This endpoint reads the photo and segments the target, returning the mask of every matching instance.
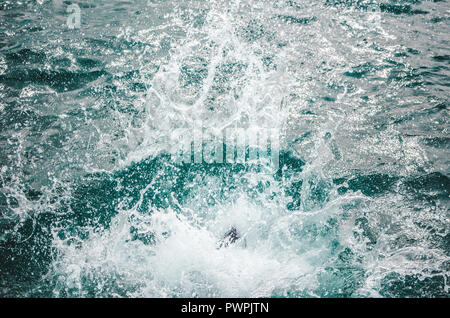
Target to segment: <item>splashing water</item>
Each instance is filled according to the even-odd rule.
[[[0,295],[4,297],[366,297],[448,297],[450,262],[448,149],[449,9],[447,1],[286,1],[282,0],[186,1],[79,1],[80,25],[68,25],[68,5],[61,1],[0,1],[0,95]],[[269,144],[279,156],[279,170],[268,173],[245,163],[200,163],[175,161],[182,145],[173,132],[198,126],[215,131],[243,128],[248,132],[271,130],[279,133],[279,144]],[[230,139],[222,139],[225,149],[231,149]],[[221,244],[228,234],[231,243]]]

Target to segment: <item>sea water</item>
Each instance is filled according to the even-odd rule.
[[[139,0],[115,1],[1,0],[0,13],[0,297],[448,297],[450,262],[449,146],[450,6],[448,1],[388,0]],[[234,228],[241,239],[221,248],[224,233]],[[254,152],[257,163],[248,160]]]

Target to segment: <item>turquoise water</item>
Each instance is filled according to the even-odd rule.
[[[448,297],[450,270],[449,90],[450,63],[450,6],[448,1],[390,0],[260,0],[210,1],[104,0],[62,1],[41,0],[0,1],[0,297]],[[279,170],[267,172],[245,163],[180,163],[175,160],[181,145],[173,132],[199,123],[207,128],[271,129],[279,133],[279,146],[272,144],[272,153],[279,152]],[[244,240],[219,249],[221,238],[233,226]],[[66,10],[75,3],[79,9],[80,25],[70,28],[71,13]]]

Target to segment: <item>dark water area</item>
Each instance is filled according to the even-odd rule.
[[[0,0],[0,297],[449,297],[450,275],[450,148],[448,103],[450,88],[450,5],[448,1],[390,0],[271,0],[195,1],[134,0],[124,1]],[[279,155],[279,165],[272,172],[244,163],[183,163],[176,160],[180,151],[179,130],[199,124],[208,129],[234,128],[278,132],[279,144],[271,142],[271,155]],[[232,149],[228,139],[223,139],[223,149]]]

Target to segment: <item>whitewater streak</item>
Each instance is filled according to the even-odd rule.
[[[93,297],[448,297],[449,259],[448,80],[448,3],[443,1],[286,1],[282,0],[200,1],[86,1],[80,7],[80,28],[70,29],[66,2],[52,6],[50,1],[1,1],[0,86],[0,296]]]

